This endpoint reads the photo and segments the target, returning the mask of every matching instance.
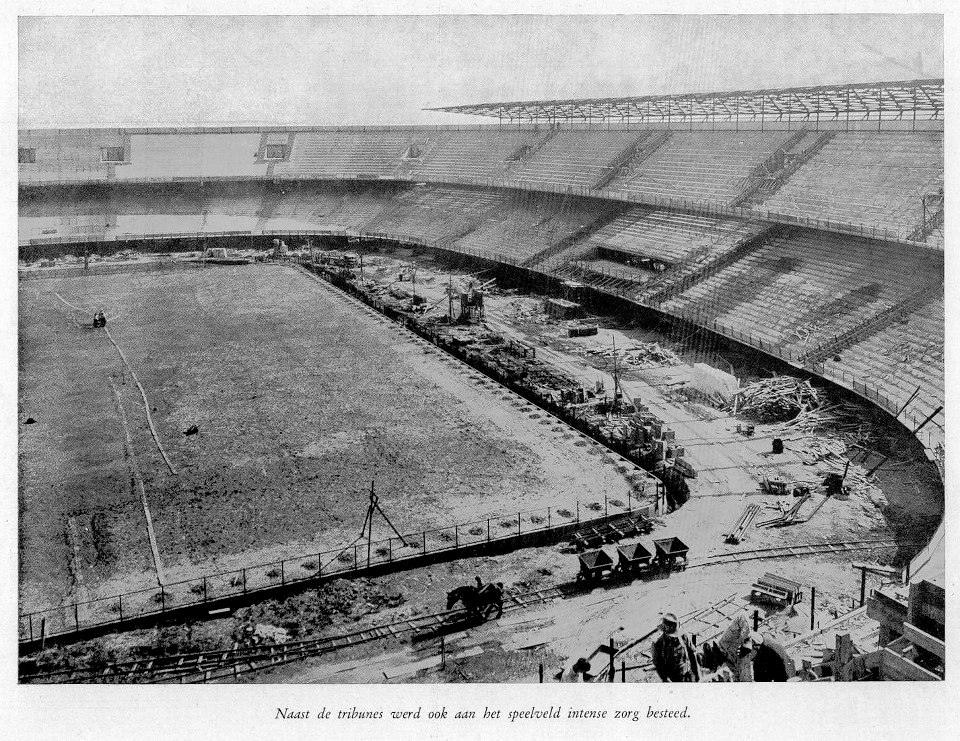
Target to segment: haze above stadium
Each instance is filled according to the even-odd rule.
[[[473,117],[422,110],[429,107],[493,101],[620,96],[785,87],[943,77],[942,17],[933,15],[703,16],[455,16],[206,16],[22,17],[19,22],[19,126],[34,127],[266,124],[365,125],[478,123]]]

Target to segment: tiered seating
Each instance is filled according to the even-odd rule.
[[[343,198],[343,189],[319,185],[294,185],[279,193],[272,193],[265,198],[265,210],[270,210],[265,215],[265,221],[259,226],[266,230],[277,230],[288,229],[298,231],[320,228],[329,221],[328,217],[341,206]]]
[[[401,131],[382,130],[378,131],[327,131],[299,132],[295,134],[289,161],[275,163],[274,175],[280,177],[286,175],[323,177],[328,178],[342,177],[346,178],[388,176],[401,164],[401,159],[414,139],[422,139],[416,131]]]
[[[507,166],[507,158],[523,145],[532,145],[542,134],[530,131],[453,131],[431,134],[423,155],[419,162],[412,163],[410,173],[425,180],[442,180],[451,178],[484,179],[503,177]]]
[[[487,216],[478,228],[455,242],[450,248],[476,252],[493,257],[502,256],[509,260],[522,261],[571,235],[604,215],[612,206],[599,201],[588,201],[577,199],[574,203],[562,197],[550,198],[534,194],[524,194],[515,196]]]
[[[576,266],[587,271],[606,276],[615,277],[635,283],[645,283],[653,279],[656,275],[652,271],[604,259],[593,258],[575,262]]]
[[[927,254],[895,245],[819,232],[798,231],[794,234],[773,237],[764,245],[663,304],[662,308],[668,311],[698,310],[705,321],[716,320],[721,326],[756,337],[766,345],[789,350],[798,354],[808,351],[899,302],[929,283],[932,271]]]
[[[636,207],[620,215],[589,236],[584,242],[593,246],[616,250],[639,257],[659,259],[669,263],[681,260],[696,250],[706,247],[720,240],[727,241],[747,235],[744,229],[745,222],[731,219],[722,220],[688,214]]]
[[[255,133],[245,134],[218,133],[214,134],[133,134],[130,138],[130,164],[116,167],[116,180],[149,179],[240,177],[262,177],[266,175],[267,164],[255,162],[261,136]]]
[[[498,192],[428,186],[413,188],[396,196],[393,200],[390,210],[384,212],[365,227],[365,231],[418,238],[428,242],[460,236],[482,221],[491,211],[504,203],[507,197]]]
[[[264,202],[264,195],[261,187],[252,186],[234,191],[207,191],[203,199],[203,211],[204,219],[202,230],[208,232],[253,231],[258,221],[258,213]]]
[[[914,416],[924,418],[944,404],[944,297],[940,295],[901,322],[895,322],[840,353],[840,362],[830,359],[825,362],[825,371],[830,375],[840,375],[845,372],[876,387],[879,391],[899,405],[905,404],[919,386],[920,392],[908,408]]]
[[[671,198],[727,204],[743,191],[746,177],[759,165],[771,156],[789,137],[789,132],[724,132],[673,132],[668,140],[636,165],[630,174],[613,180],[605,190],[625,192],[651,198]]]
[[[561,131],[556,134],[529,158],[514,168],[510,178],[529,183],[540,183],[558,187],[577,186],[590,187],[607,173],[607,166],[629,146],[638,140],[641,135],[637,132],[597,131]]]
[[[108,180],[109,165],[101,161],[101,147],[123,147],[123,136],[116,130],[85,130],[66,131],[50,132],[39,135],[26,133],[19,138],[18,147],[35,149],[35,164],[19,164],[19,182],[26,184],[37,182]]]
[[[121,214],[115,217],[113,227],[109,232],[110,237],[121,237],[125,235],[157,235],[169,233],[196,233],[204,230],[204,217],[203,213],[187,214],[157,214]]]
[[[921,197],[936,192],[943,186],[943,132],[841,132],[794,173],[781,188],[759,206],[771,212],[885,228],[906,235],[921,224],[923,213]]]
[[[323,227],[329,229],[360,230],[377,217],[382,211],[390,206],[393,193],[380,189],[347,190],[343,195],[335,210],[326,215],[322,221]]]

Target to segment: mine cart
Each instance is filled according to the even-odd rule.
[[[583,551],[598,548],[606,542],[606,535],[595,527],[584,528],[574,534],[572,542],[578,551]]]
[[[636,574],[649,568],[653,558],[653,554],[640,543],[618,546],[617,550],[618,554],[618,563],[616,569],[622,574]]]
[[[680,568],[685,568],[687,564],[687,556],[689,547],[676,537],[654,540],[655,552],[655,562],[660,566],[667,569]]]
[[[579,555],[580,570],[577,576],[577,581],[585,580],[590,581],[600,579],[604,573],[612,570],[614,565],[613,560],[603,549],[598,550],[588,551]]]

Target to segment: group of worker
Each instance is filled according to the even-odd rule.
[[[92,324],[94,328],[100,328],[105,327],[106,323],[106,318],[103,311],[98,311],[94,316]]]
[[[665,613],[660,628],[661,634],[654,643],[652,660],[659,678],[664,682],[732,681],[743,682],[786,682],[796,675],[793,662],[782,645],[771,637],[752,630],[746,616],[742,613],[734,618],[716,645],[706,646],[700,654],[689,636],[680,632],[680,622],[674,613]]]

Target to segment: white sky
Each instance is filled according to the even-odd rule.
[[[462,103],[570,97],[595,97],[943,77],[943,25],[937,15],[649,15],[643,16],[450,15],[444,16],[157,16],[21,17],[19,21],[19,126],[61,125],[276,123],[331,125],[481,122],[476,118],[421,111],[427,107]]]

